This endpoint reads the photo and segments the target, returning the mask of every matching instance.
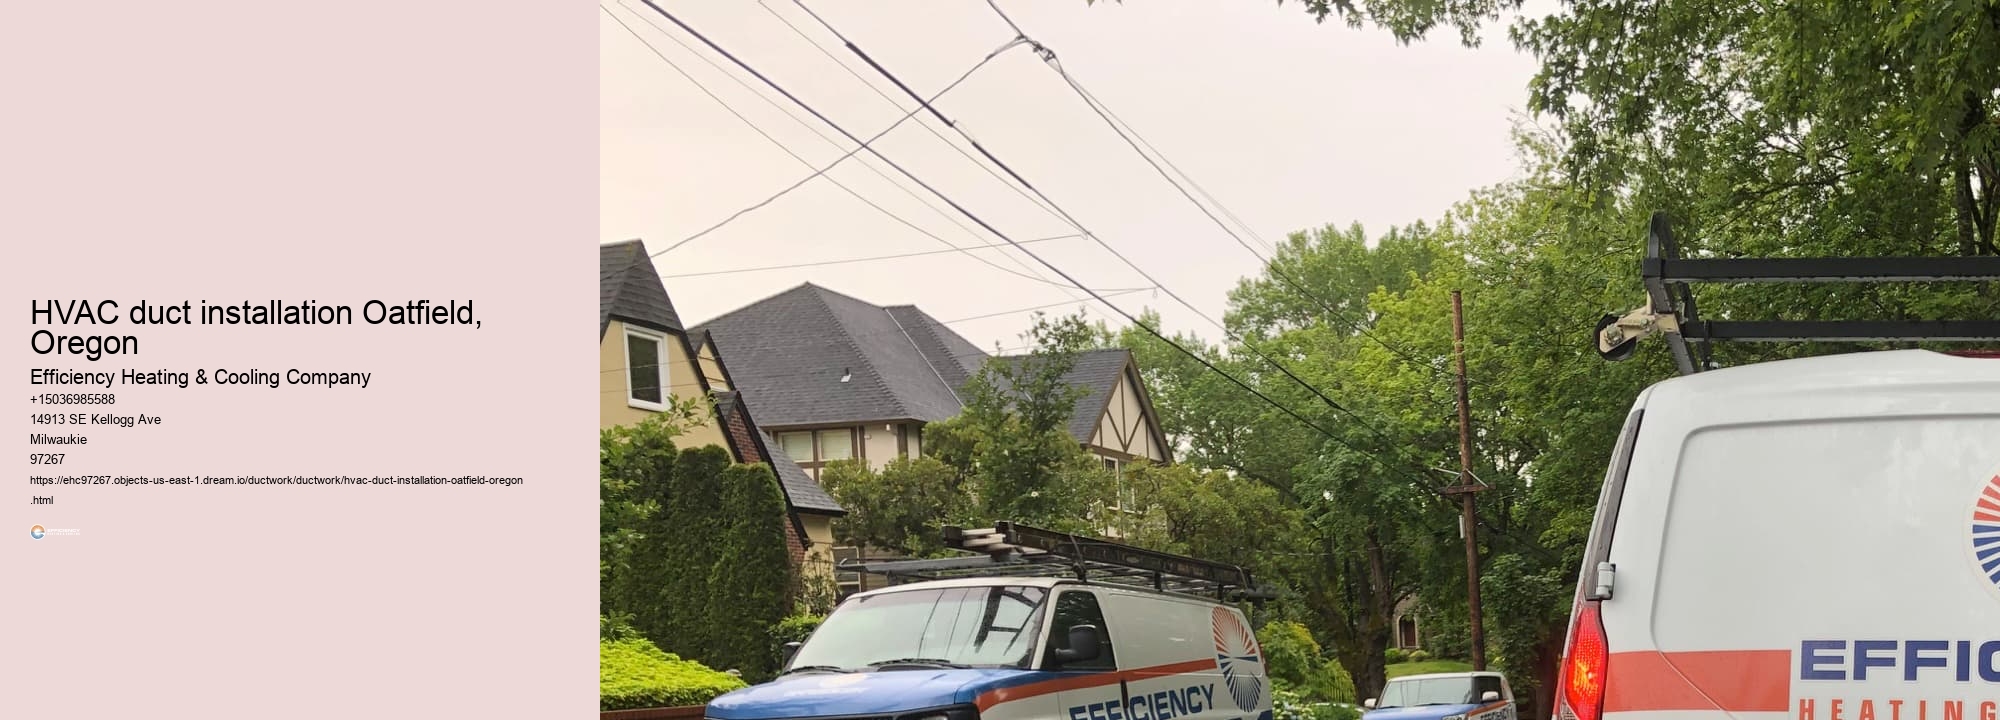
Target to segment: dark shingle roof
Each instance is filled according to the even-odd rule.
[[[1082,388],[1085,392],[1076,404],[1068,428],[1071,435],[1079,442],[1088,443],[1096,432],[1103,412],[1113,391],[1124,378],[1123,372],[1131,355],[1126,349],[1103,349],[1079,353],[1074,366],[1063,377],[1064,381],[1074,387]],[[999,360],[1018,364],[1027,361],[1032,355],[1002,356]]]
[[[683,326],[641,241],[636,239],[600,245],[600,337],[613,318],[658,330],[682,331]]]
[[[800,511],[824,514],[844,515],[847,511],[815,480],[808,473],[780,449],[772,453],[771,464],[793,507]],[[767,445],[775,446],[776,442],[766,434]]]
[[[735,389],[743,391],[753,414],[766,427],[894,420],[937,421],[956,415],[962,406],[955,389],[985,356],[970,343],[915,307],[884,308],[811,284],[805,284],[703,323],[694,332],[709,333],[720,348],[725,348]]]

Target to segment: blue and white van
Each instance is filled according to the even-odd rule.
[[[1380,696],[1364,701],[1364,720],[1516,720],[1515,700],[1506,678],[1500,672],[1476,671],[1403,676],[1387,682]]]
[[[717,697],[706,708],[710,720],[793,720],[807,718],[887,720],[1271,720],[1272,696],[1260,649],[1244,615],[1233,607],[1191,596],[1047,577],[994,577],[919,582],[856,594],[839,605],[791,658],[779,679]]]

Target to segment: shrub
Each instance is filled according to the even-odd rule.
[[[1431,654],[1421,649],[1417,649],[1410,652],[1408,656],[1410,662],[1422,662],[1431,659]]]
[[[1317,666],[1321,664],[1321,649],[1307,628],[1296,622],[1278,621],[1265,624],[1257,633],[1257,639],[1263,650],[1267,674],[1275,680],[1283,680],[1290,687],[1303,690],[1311,685]]]
[[[783,646],[789,642],[804,642],[824,619],[822,616],[801,614],[788,617],[771,628],[771,645],[781,661],[782,659]]]
[[[1308,696],[1312,699],[1326,702],[1351,704],[1357,702],[1357,692],[1349,673],[1337,662],[1327,661],[1313,674],[1313,681],[1308,690]]]
[[[780,646],[788,642],[804,642],[810,635],[824,620],[823,616],[802,614],[789,616],[772,628],[772,636],[775,644]]]
[[[699,658],[720,667],[737,669],[754,682],[766,680],[774,673],[776,654],[767,647],[770,628],[784,619],[792,606],[787,594],[791,573],[783,525],[788,521],[784,498],[773,473],[764,465],[732,465],[721,471],[724,525],[716,540],[720,553],[707,582],[706,620],[715,625],[707,631],[714,641]],[[668,592],[687,592],[693,588],[675,588]]]
[[[1385,662],[1388,664],[1399,664],[1409,660],[1409,656],[1407,652],[1399,648],[1391,648],[1385,651]]]
[[[612,710],[703,705],[721,694],[744,687],[745,683],[738,678],[664,652],[647,640],[633,639],[600,641],[600,710]]]

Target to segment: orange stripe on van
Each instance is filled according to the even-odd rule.
[[[1217,662],[1213,658],[1117,671],[1085,673],[988,691],[976,697],[975,705],[982,712],[998,704],[1054,693],[1108,685],[1124,681],[1136,681],[1157,677],[1217,669]]]
[[[1784,712],[1790,709],[1791,654],[1790,650],[1714,651],[1664,653],[1649,651],[1615,653],[1610,656],[1605,703],[1605,712],[1689,710],[1719,710],[1731,712]]]

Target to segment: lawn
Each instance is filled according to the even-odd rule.
[[[1426,661],[1391,664],[1386,667],[1386,673],[1388,678],[1392,679],[1404,676],[1434,673],[1466,672],[1473,669],[1469,663],[1451,660],[1426,660]]]

